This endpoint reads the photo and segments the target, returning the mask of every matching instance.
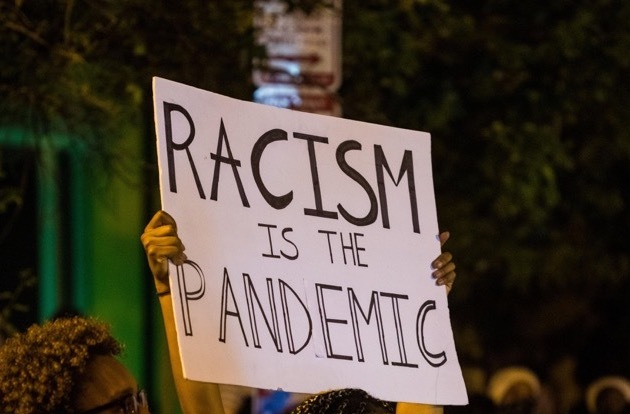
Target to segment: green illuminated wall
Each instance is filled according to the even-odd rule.
[[[83,314],[98,317],[111,325],[113,333],[126,347],[121,360],[133,372],[141,386],[149,390],[153,413],[175,413],[179,411],[170,372],[161,317],[139,237],[151,211],[158,207],[151,206],[155,189],[146,188],[143,172],[146,162],[143,158],[143,136],[137,129],[128,128],[121,132],[125,138],[117,143],[113,171],[103,171],[96,168],[80,149],[71,147],[67,138],[60,136],[36,142],[40,157],[37,167],[37,182],[38,282],[38,320],[42,321],[51,317],[62,308],[72,308]],[[0,148],[35,147],[35,143],[19,128],[0,128]]]

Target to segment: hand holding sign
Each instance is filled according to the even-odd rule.
[[[176,265],[181,265],[186,259],[184,252],[184,247],[177,234],[177,229],[175,221],[171,216],[164,212],[160,211],[154,215],[151,221],[147,224],[141,237],[141,241],[144,247],[152,274],[154,275],[154,280],[158,294],[168,293],[170,290],[168,278],[168,266],[167,259],[169,259]]]
[[[171,357],[174,377],[182,405],[189,408],[189,412],[209,412],[211,406],[216,407],[220,405],[217,386],[184,380],[179,359],[179,349],[175,331],[175,324],[170,296],[168,268],[165,261],[170,260],[173,264],[181,265],[186,258],[183,244],[177,233],[177,226],[175,221],[166,211],[157,211],[145,228],[141,239],[153,277],[157,292],[159,296],[164,296],[162,303],[163,316],[167,334],[169,350]],[[433,274],[437,285],[445,285],[450,291],[455,281],[455,267],[452,254],[447,251],[441,254],[432,262]],[[423,405],[409,404],[399,404],[396,413],[425,413],[434,412],[428,407]],[[443,247],[451,235],[447,232],[442,232],[438,237]],[[214,412],[220,412],[217,407]]]
[[[434,260],[431,265],[434,270],[432,275],[436,280],[436,284],[440,286],[445,285],[448,293],[449,293],[453,286],[456,276],[455,270],[456,266],[452,261],[452,254],[449,252],[444,252]],[[443,247],[450,237],[450,232],[446,231],[439,234],[438,238],[442,247]]]

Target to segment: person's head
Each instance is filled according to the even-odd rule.
[[[622,377],[616,376],[607,376],[598,379],[587,387],[586,395],[587,407],[590,413],[597,414],[620,414],[629,412],[630,398],[630,381]]]
[[[513,366],[502,369],[496,372],[491,378],[488,385],[488,394],[500,413],[529,413],[533,412],[540,395],[541,387],[540,383],[536,375],[530,370],[524,367]]]
[[[449,405],[444,407],[444,414],[493,414],[496,412],[496,408],[491,399],[484,394],[475,392],[470,394],[469,395],[469,400],[468,405],[454,406]]]
[[[363,390],[357,389],[342,389],[321,393],[313,396],[303,402],[290,413],[295,414],[391,414],[395,413],[395,403],[384,401],[373,397]]]
[[[76,316],[58,319],[30,327],[26,332],[11,338],[0,348],[0,403],[4,410],[16,414],[45,414],[122,413],[120,407],[141,399],[143,407],[138,409],[137,413],[148,413],[144,394],[139,395],[135,379],[115,357],[121,352],[121,344],[112,337],[107,326],[95,320]]]

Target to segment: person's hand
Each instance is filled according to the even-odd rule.
[[[436,279],[436,284],[442,286],[446,286],[447,292],[448,294],[453,286],[456,276],[455,269],[456,267],[452,260],[453,258],[451,252],[443,252],[433,261],[431,265],[434,270],[432,273],[433,278]],[[450,232],[441,232],[438,238],[442,247],[450,237]]]
[[[143,233],[141,239],[154,280],[158,294],[166,293],[170,290],[168,278],[168,265],[167,261],[170,260],[177,265],[181,265],[186,259],[184,252],[184,247],[180,239],[177,234],[177,227],[175,221],[169,214],[164,211],[158,211],[152,218],[145,228]]]

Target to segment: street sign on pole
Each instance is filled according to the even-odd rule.
[[[341,115],[336,94],[341,82],[341,0],[336,0],[328,7],[321,6],[308,14],[300,10],[288,11],[286,3],[279,0],[255,0],[256,13],[254,22],[257,32],[256,42],[265,48],[265,58],[254,60],[253,80],[258,89],[254,96],[254,101],[281,107],[331,115]]]

